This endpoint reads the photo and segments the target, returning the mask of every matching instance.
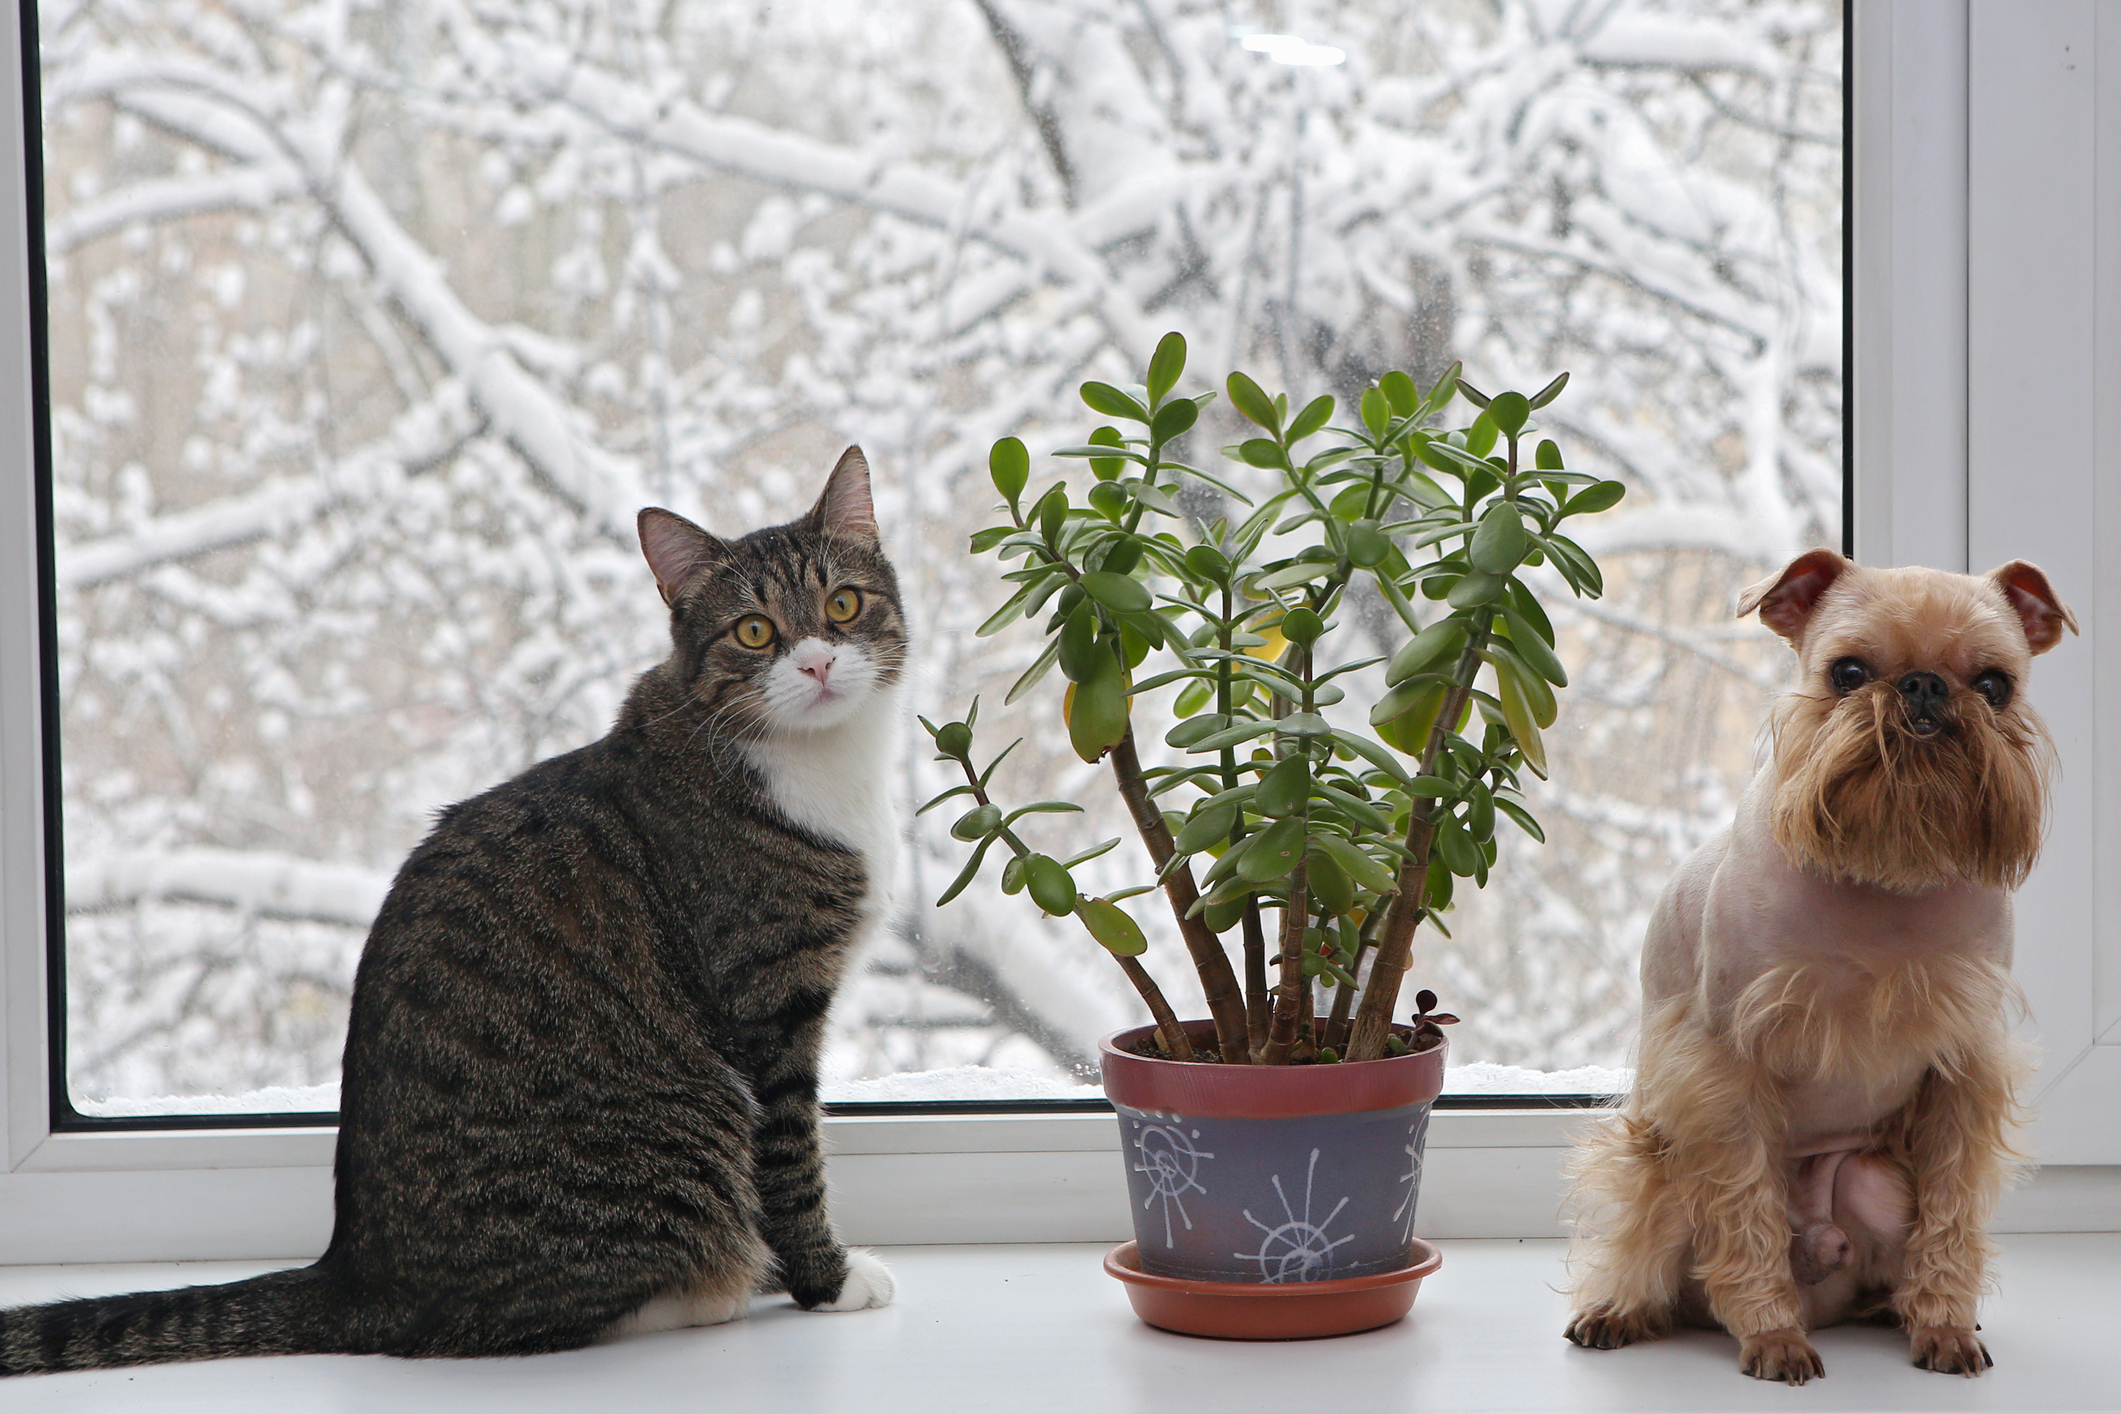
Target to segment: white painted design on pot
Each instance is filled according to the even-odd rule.
[[[1410,1169],[1399,1179],[1400,1183],[1407,1185],[1407,1192],[1400,1206],[1394,1211],[1393,1217],[1403,1220],[1403,1238],[1410,1246],[1413,1239],[1416,1209],[1424,1161],[1425,1131],[1430,1113],[1427,1108],[1423,1108],[1417,1118],[1410,1124],[1405,1149],[1410,1161]]]
[[[1284,1209],[1285,1222],[1271,1226],[1254,1217],[1247,1208],[1242,1215],[1263,1233],[1258,1251],[1234,1253],[1240,1260],[1258,1262],[1263,1284],[1321,1281],[1332,1277],[1334,1249],[1356,1239],[1354,1234],[1331,1240],[1326,1231],[1350,1201],[1345,1195],[1323,1219],[1312,1222],[1313,1182],[1320,1149],[1312,1148],[1307,1173],[1304,1210],[1300,1218],[1294,1211],[1277,1173],[1271,1180]]]
[[[1198,1177],[1201,1161],[1215,1157],[1211,1152],[1198,1150],[1192,1142],[1200,1137],[1200,1131],[1165,1125],[1142,1126],[1138,1119],[1135,1145],[1139,1159],[1134,1168],[1149,1179],[1150,1191],[1143,1204],[1143,1208],[1160,1201],[1166,1233],[1166,1248],[1175,1246],[1171,1217],[1174,1208],[1187,1232],[1193,1225],[1182,1198],[1190,1190],[1208,1194]],[[1184,1120],[1172,1115],[1177,1126]]]

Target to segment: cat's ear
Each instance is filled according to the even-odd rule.
[[[703,571],[724,559],[727,550],[723,542],[683,517],[662,508],[650,507],[639,512],[637,526],[643,554],[653,572],[666,605],[674,605],[678,597]]]
[[[819,499],[807,517],[810,523],[827,535],[875,545],[879,538],[871,496],[868,464],[859,446],[849,446],[842,455],[831,474]]]

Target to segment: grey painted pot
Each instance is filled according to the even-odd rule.
[[[1384,1274],[1409,1265],[1430,1105],[1441,1091],[1447,1046],[1371,1062],[1285,1067],[1254,1067],[1182,1062],[1134,1054],[1131,1048],[1154,1030],[1145,1027],[1117,1033],[1100,1044],[1105,1092],[1117,1109],[1141,1269],[1155,1275],[1214,1282],[1277,1283],[1335,1280]],[[1188,1033],[1212,1041],[1212,1023],[1187,1023]]]

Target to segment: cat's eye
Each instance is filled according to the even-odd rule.
[[[1872,679],[1871,669],[1860,659],[1853,657],[1842,657],[1829,666],[1828,681],[1838,695],[1845,695],[1861,687]]]
[[[764,615],[755,614],[746,616],[737,622],[734,632],[739,642],[748,648],[761,649],[771,646],[776,636],[776,630],[772,621]]]
[[[829,619],[836,623],[848,623],[860,613],[863,601],[860,591],[851,587],[841,587],[833,592],[826,602],[826,612]]]
[[[1990,707],[1999,710],[2008,704],[2013,694],[2013,686],[2008,676],[1997,670],[1987,670],[1976,676],[1969,686],[1986,701]]]

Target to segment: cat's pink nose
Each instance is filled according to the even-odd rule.
[[[810,677],[821,687],[829,686],[829,679],[836,656],[828,651],[820,653],[799,655],[796,665],[799,671]]]

